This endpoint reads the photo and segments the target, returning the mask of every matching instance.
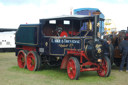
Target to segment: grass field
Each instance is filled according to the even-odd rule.
[[[33,72],[29,71],[26,69],[20,69],[17,65],[17,56],[16,58],[15,53],[0,53],[0,85],[128,85],[128,73],[124,72],[119,72],[118,70],[119,68],[114,65],[113,64],[112,69],[110,77],[105,78],[97,76],[97,72],[82,72],[80,75],[80,76],[79,80],[71,80],[68,78],[66,70],[60,70],[59,68],[55,67],[46,67],[40,71]]]

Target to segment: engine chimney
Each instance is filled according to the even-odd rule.
[[[99,15],[102,13],[99,11],[93,12],[94,16],[95,14],[95,19],[94,23],[95,23],[94,29],[94,33],[93,38],[94,36],[94,41],[97,41],[97,34],[99,27],[100,23],[99,25]]]

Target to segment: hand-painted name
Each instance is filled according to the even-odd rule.
[[[51,43],[66,43],[64,44],[68,43],[79,44],[80,44],[80,40],[76,40],[66,39],[51,39]]]

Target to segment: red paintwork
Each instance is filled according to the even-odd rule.
[[[90,61],[90,59],[86,56],[86,53],[84,51],[77,51],[77,50],[67,50],[67,55],[78,56],[80,58],[80,72],[84,72],[84,71],[97,71],[100,76],[105,76],[106,73],[107,73],[107,68],[106,68],[106,61],[104,61],[104,59],[102,60],[102,63],[99,64],[98,63],[94,63]],[[61,69],[64,63],[64,61],[67,61],[69,59],[70,56],[67,57],[66,60],[62,61],[62,64],[61,64]],[[91,66],[94,65],[95,67],[92,67],[90,68],[88,67],[88,68],[84,68],[84,66]],[[89,60],[87,62],[83,63],[83,60],[85,58],[86,60]],[[73,63],[73,61],[69,62],[68,63]],[[64,64],[68,66],[68,64]],[[67,62],[66,63],[67,63]],[[75,74],[74,75],[75,75]]]
[[[103,68],[99,68],[97,72],[101,77],[104,77],[107,72],[107,63],[103,58],[101,66]]]
[[[60,35],[60,37],[65,37],[63,36],[68,37],[68,33],[66,31],[62,31]]]
[[[22,48],[17,48],[15,49],[20,49],[30,51],[36,51],[36,48],[35,47],[27,46],[22,46]]]
[[[79,51],[73,50],[69,50],[68,49],[67,54],[71,54],[75,56],[80,56],[80,60],[81,66],[80,70],[81,72],[86,71],[97,71],[99,68],[98,64],[94,63],[93,64],[87,56],[86,56],[84,51]],[[83,66],[88,66],[86,65],[91,65],[89,66],[94,65],[98,67],[96,68],[83,68]],[[82,63],[83,59],[84,58],[87,60],[89,61],[84,63],[83,62]]]
[[[34,54],[30,52],[27,56],[27,66],[28,70],[33,71],[34,71],[35,67],[35,62],[36,62]]]
[[[18,56],[18,60],[17,58],[18,65],[20,68],[24,68],[25,66],[25,55],[23,51],[21,51],[23,50],[19,51]]]
[[[69,35],[78,35],[80,33],[78,32],[69,31]]]
[[[76,75],[76,68],[75,63],[73,59],[69,59],[67,66],[67,72],[70,79],[74,79]]]
[[[66,69],[67,67],[67,65],[70,55],[67,55],[63,58],[60,69]]]

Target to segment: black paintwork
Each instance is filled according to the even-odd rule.
[[[16,48],[21,47],[25,45],[25,46],[29,46],[36,47],[38,53],[42,55],[47,55],[62,56],[66,55],[66,50],[69,49],[81,50],[85,50],[85,43],[89,41],[89,40],[93,40],[94,41],[98,40],[97,37],[98,27],[96,26],[99,21],[99,18],[95,18],[98,16],[70,16],[66,17],[62,17],[52,18],[44,19],[40,19],[40,24],[32,24],[20,25],[20,26],[16,34]],[[61,26],[64,30],[69,31],[75,31],[79,32],[79,34],[75,36],[72,34],[68,37],[63,37],[57,36],[54,32],[57,30],[55,29],[59,26]],[[94,23],[93,28],[92,30],[86,32],[82,31],[80,31],[80,27],[82,26],[82,22],[85,21],[86,23],[89,19],[90,20]],[[63,24],[62,20],[66,20],[70,21],[70,25],[61,25]],[[49,20],[56,20],[56,24],[48,24]],[[44,49],[42,51],[38,50],[40,49]],[[16,55],[17,53],[19,51],[16,51]],[[85,35],[86,33],[86,37]],[[26,30],[28,31],[25,31]],[[52,33],[54,34],[51,34]]]

